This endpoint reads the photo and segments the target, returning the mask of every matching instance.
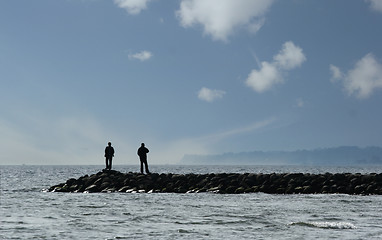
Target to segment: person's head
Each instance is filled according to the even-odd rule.
[[[108,146],[111,146],[111,142],[108,142]]]
[[[143,143],[141,143],[141,146],[144,147],[146,145]]]

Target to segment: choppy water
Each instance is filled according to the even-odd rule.
[[[175,194],[171,193],[149,194],[99,193],[89,194],[77,193],[47,193],[40,190],[65,181],[70,178],[98,172],[103,166],[1,166],[0,225],[0,239],[7,239],[328,239],[332,238],[345,239],[382,239],[382,196],[354,196],[337,194],[331,195],[277,195],[258,193],[235,195],[224,195],[207,193],[191,194]],[[334,173],[341,172],[382,173],[382,167],[339,167],[249,166],[151,166],[153,172],[191,173],[250,172],[258,173],[287,172]],[[138,170],[138,166],[116,166],[116,170],[126,172]]]

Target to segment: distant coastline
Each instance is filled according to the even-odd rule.
[[[221,165],[235,165],[239,164],[248,165],[334,165],[340,166],[345,165],[382,165],[382,147],[367,147],[363,148],[352,146],[340,146],[342,147],[328,148],[322,148],[310,150],[282,151],[258,151],[234,153],[228,153],[212,155],[195,155],[189,154],[184,156],[179,164]]]

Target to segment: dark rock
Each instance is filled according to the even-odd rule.
[[[179,193],[206,192],[230,194],[236,193],[261,192],[273,194],[287,194],[300,193],[304,194],[319,193],[336,193],[359,194],[382,194],[382,174],[375,173],[362,175],[362,174],[339,173],[333,174],[329,173],[321,174],[284,173],[258,174],[250,173],[240,174],[236,173],[202,174],[161,174],[155,173],[147,175],[136,173],[123,173],[113,170],[104,170],[95,174],[83,176],[77,179],[71,178],[64,183],[53,186],[47,190],[51,192],[117,192],[170,192]]]
[[[302,193],[304,189],[303,187],[299,186],[294,189],[294,193]]]
[[[275,193],[282,194],[286,193],[285,192],[285,188],[277,188]]]
[[[66,184],[70,186],[74,184],[77,180],[73,178],[72,178],[68,180],[67,179]]]
[[[231,193],[235,193],[236,187],[232,186],[230,186],[226,188],[226,193],[231,194]]]
[[[215,192],[215,193],[219,191],[221,189],[218,187],[214,187],[209,189],[206,191],[211,192]]]
[[[320,193],[329,193],[330,189],[331,188],[327,185],[324,185],[322,188]]]
[[[365,184],[360,184],[362,185],[357,185],[354,189],[354,193],[357,194],[363,194],[365,189],[366,189],[366,188]]]
[[[245,188],[244,187],[240,187],[236,189],[234,193],[236,194],[240,194],[245,192]]]
[[[99,190],[97,185],[93,184],[94,185],[90,185],[90,186],[85,188],[85,191],[90,193],[94,192],[98,192],[98,190]]]
[[[314,190],[312,186],[308,185],[307,185],[303,187],[303,191],[301,191],[305,194],[309,194],[314,193]]]
[[[286,188],[285,193],[287,194],[291,194],[295,193],[295,186],[292,184],[288,184],[288,186]]]

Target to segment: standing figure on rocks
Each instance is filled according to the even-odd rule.
[[[145,165],[145,169],[147,174],[150,174],[148,167],[147,158],[147,154],[149,151],[145,146],[145,144],[143,143],[141,143],[141,147],[138,149],[137,153],[140,159],[141,167],[140,169],[142,174],[143,174],[143,164]]]
[[[112,159],[114,156],[114,149],[111,145],[111,142],[108,142],[108,146],[105,149],[106,166],[106,170],[111,170],[112,166]]]

